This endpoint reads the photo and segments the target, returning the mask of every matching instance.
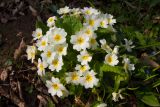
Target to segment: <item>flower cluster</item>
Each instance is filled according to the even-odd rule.
[[[67,7],[61,8],[56,12],[62,17],[51,16],[47,21],[47,25],[49,29],[47,32],[43,32],[41,28],[37,28],[33,33],[33,40],[35,40],[35,44],[32,46],[28,46],[27,51],[28,56],[28,60],[32,60],[33,63],[37,55],[35,54],[40,55],[37,62],[38,62],[37,66],[38,70],[37,71],[39,76],[44,76],[46,70],[49,71],[60,73],[63,67],[65,58],[69,52],[70,51],[66,52],[68,47],[72,48],[73,46],[73,50],[77,51],[77,62],[75,67],[69,69],[73,71],[71,71],[65,72],[64,76],[66,85],[62,84],[61,81],[61,77],[57,78],[59,77],[54,76],[49,80],[46,81],[46,86],[48,87],[48,91],[52,96],[56,95],[60,97],[63,96],[67,96],[69,93],[65,87],[68,84],[81,85],[85,87],[86,89],[91,88],[95,87],[93,86],[98,86],[99,79],[96,77],[98,73],[98,71],[94,71],[92,67],[90,66],[93,59],[92,53],[90,53],[90,50],[95,50],[98,48],[100,48],[105,51],[106,55],[104,58],[104,63],[111,66],[115,66],[119,63],[118,56],[119,46],[114,46],[114,48],[107,44],[106,40],[102,38],[98,41],[97,39],[98,35],[97,36],[96,32],[99,28],[103,28],[105,29],[109,27],[110,27],[114,30],[113,26],[116,22],[112,15],[108,14],[105,14],[91,7],[90,8],[86,7],[82,9],[76,8],[70,9],[70,8],[66,6]],[[68,35],[66,31],[62,28],[58,28],[56,25],[56,20],[63,18],[66,15],[77,16],[85,18],[83,19],[85,20],[81,20],[83,26],[79,31],[72,35]],[[123,62],[124,64],[124,69],[127,70],[134,70],[134,64],[130,64],[130,60],[126,57]],[[129,52],[133,46],[131,46],[132,42],[125,39],[126,44],[125,45],[125,46]],[[68,42],[68,38],[70,39]]]

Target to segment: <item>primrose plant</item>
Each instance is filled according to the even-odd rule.
[[[106,32],[110,32],[115,35],[116,31],[113,27],[116,21],[111,14],[103,13],[100,11],[91,7],[84,7],[83,9],[77,8],[71,9],[67,6],[56,11],[59,15],[50,17],[47,21],[47,26],[41,23],[37,23],[37,27],[33,34],[33,38],[34,42],[32,46],[28,46],[27,51],[28,56],[28,60],[31,60],[33,64],[33,62],[37,62],[37,72],[39,76],[45,80],[46,85],[48,88],[48,92],[53,96],[57,95],[59,97],[64,97],[69,95],[73,95],[73,89],[70,88],[76,87],[75,92],[79,90],[89,90],[93,92],[97,89],[103,86],[105,79],[105,74],[102,75],[103,71],[109,70],[113,71],[118,68],[120,70],[124,70],[124,74],[127,72],[135,69],[134,65],[127,56],[127,51],[131,52],[133,47],[135,46],[131,46],[133,41],[128,41],[125,37],[124,42],[127,43],[121,46],[126,50],[121,56],[119,53],[121,45],[115,42],[112,42]],[[114,101],[118,101],[118,97],[123,98],[121,94],[118,89],[114,89],[116,90],[112,90],[111,96]],[[82,88],[76,88],[80,86]],[[104,101],[101,101],[102,104]]]

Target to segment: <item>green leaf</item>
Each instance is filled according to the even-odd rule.
[[[13,62],[11,59],[7,59],[5,63],[3,64],[6,66],[10,66],[14,63]]]
[[[158,75],[159,74],[155,74],[155,75],[150,76],[145,79],[144,81],[146,81],[152,79]]]
[[[109,43],[112,41],[114,42],[115,40],[117,40],[116,35],[115,35],[115,32],[113,31],[113,28],[111,26],[108,26],[108,28],[99,28],[97,31],[94,32],[99,36],[97,37],[98,40],[103,38],[106,39],[106,41]],[[113,37],[114,36],[114,37]],[[114,40],[114,41],[113,41]]]
[[[157,67],[152,70],[154,72],[159,69],[160,69],[160,66]],[[160,51],[159,50],[159,52],[160,52]]]
[[[48,25],[47,27],[45,23],[44,25],[44,23],[40,21],[36,21],[36,28],[41,28],[43,32],[41,33],[45,34],[49,29]]]
[[[76,86],[72,84],[71,84],[68,89],[69,89],[70,95],[74,95],[76,91]]]
[[[143,34],[139,32],[135,32],[136,40],[137,38],[139,42],[138,42],[140,46],[143,45],[141,46],[146,45],[146,42]]]
[[[137,101],[137,107],[146,107],[146,106],[143,102],[139,101]]]
[[[48,99],[47,107],[55,107],[55,105],[51,99]]]
[[[160,85],[160,79],[159,79],[151,85],[153,85],[153,87],[156,87]]]
[[[119,75],[115,77],[114,90],[116,93],[118,90],[120,85],[121,79],[121,77]]]
[[[155,47],[159,47],[160,46],[160,42],[158,42],[154,41],[156,42],[145,45],[137,47],[135,48],[138,49],[144,48]]]
[[[56,25],[57,27],[65,29],[65,30],[68,34],[69,35],[73,35],[74,34],[82,28],[82,24],[80,20],[80,18],[73,16],[64,16],[63,18],[59,18],[56,22]]]
[[[53,74],[52,72],[46,72],[45,75],[44,75],[41,77],[40,77],[45,84],[46,80],[50,80],[52,78]]]
[[[141,101],[150,106],[159,107],[160,105],[160,104],[157,98],[154,94],[153,92],[149,92],[145,91],[141,92],[143,91],[138,91],[136,94]]]
[[[136,87],[134,88],[126,88],[129,90],[136,90],[140,87]]]
[[[118,74],[122,76],[125,76],[126,73],[122,71],[124,71],[122,67],[118,66],[111,66],[106,64],[102,64],[104,65],[100,66],[100,71],[108,72],[112,72],[116,74]]]

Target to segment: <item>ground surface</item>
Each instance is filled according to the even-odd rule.
[[[36,99],[34,93],[32,96],[28,97],[26,90],[29,85],[31,85],[27,79],[24,79],[24,77],[27,77],[27,78],[32,80],[32,78],[28,78],[29,73],[17,73],[19,72],[14,65],[15,62],[13,57],[14,57],[15,50],[19,47],[21,41],[24,40],[25,44],[29,44],[31,42],[32,38],[31,39],[32,32],[35,28],[36,17],[35,17],[29,9],[29,2],[25,2],[24,0],[22,2],[14,0],[7,1],[3,0],[5,1],[0,2],[1,6],[0,15],[1,20],[0,27],[1,42],[0,43],[0,68],[1,80],[4,76],[6,78],[5,81],[1,81],[0,82],[0,94],[1,98],[0,105],[2,107],[11,107],[22,106],[24,105],[22,100],[28,101],[27,102],[27,106],[32,107],[33,107],[38,103],[34,103]],[[18,8],[20,9],[14,14],[12,14],[12,11],[19,6],[21,5],[19,4],[23,4],[23,6]],[[20,95],[18,91],[18,81],[22,82],[19,82],[22,89],[19,90],[23,91]],[[24,98],[20,97],[20,96],[22,95],[27,97]],[[3,5],[7,7],[8,8],[4,8]],[[18,13],[22,12],[22,14]],[[7,75],[3,75],[3,73],[5,74]],[[16,58],[19,59],[21,58]]]
[[[2,43],[0,49],[1,49],[0,56],[0,64],[2,67],[4,63],[11,58],[12,59],[15,49],[19,46],[20,42],[22,39],[23,37],[27,44],[28,43],[29,43],[31,39],[31,35],[33,30],[35,26],[34,23],[35,25],[35,17],[31,16],[33,15],[28,13],[24,16],[21,16],[17,18],[17,20],[9,22],[5,24],[0,23],[0,31],[2,35]]]

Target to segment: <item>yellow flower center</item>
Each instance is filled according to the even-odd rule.
[[[91,44],[95,44],[96,42],[97,41],[93,38],[91,38],[90,42]]]
[[[107,59],[108,62],[111,63],[113,59],[112,60],[112,56],[109,56]]]
[[[47,20],[50,22],[53,22],[54,21],[53,17],[51,17]]]
[[[90,82],[94,79],[93,78],[91,75],[87,75],[86,77],[86,81],[89,82]]]
[[[102,27],[105,25],[104,21],[101,21],[100,24]]]
[[[84,43],[84,38],[80,37],[77,39],[77,43],[80,44]]]
[[[87,29],[85,33],[89,35],[91,34],[91,30]]]
[[[59,47],[57,51],[59,52],[57,53],[62,53],[64,48],[63,47]]]
[[[46,41],[42,41],[41,44],[43,46],[47,45],[46,44]]]
[[[94,26],[95,22],[93,19],[90,19],[89,21],[89,25],[92,26]]]
[[[110,23],[112,22],[112,19],[110,18],[107,19],[109,24]]]
[[[59,63],[58,60],[53,60],[52,63],[55,67],[57,67]]]
[[[86,66],[84,65],[85,66],[81,66],[80,70],[83,72],[86,71]]]
[[[56,41],[60,41],[62,39],[61,35],[57,34],[56,34],[53,39]]]
[[[89,56],[90,55],[86,55],[81,58],[84,60],[88,60]]]
[[[39,67],[41,71],[45,68],[44,67],[42,63],[41,63]]]
[[[51,57],[51,51],[47,51],[47,57]]]
[[[39,37],[43,34],[40,32],[39,32],[37,33],[37,37]]]
[[[87,9],[86,14],[91,14],[91,12],[92,11],[88,10]]]
[[[78,80],[78,75],[75,73],[73,73],[71,79],[74,80]]]
[[[59,89],[59,85],[55,83],[51,86],[56,90],[58,90]]]

